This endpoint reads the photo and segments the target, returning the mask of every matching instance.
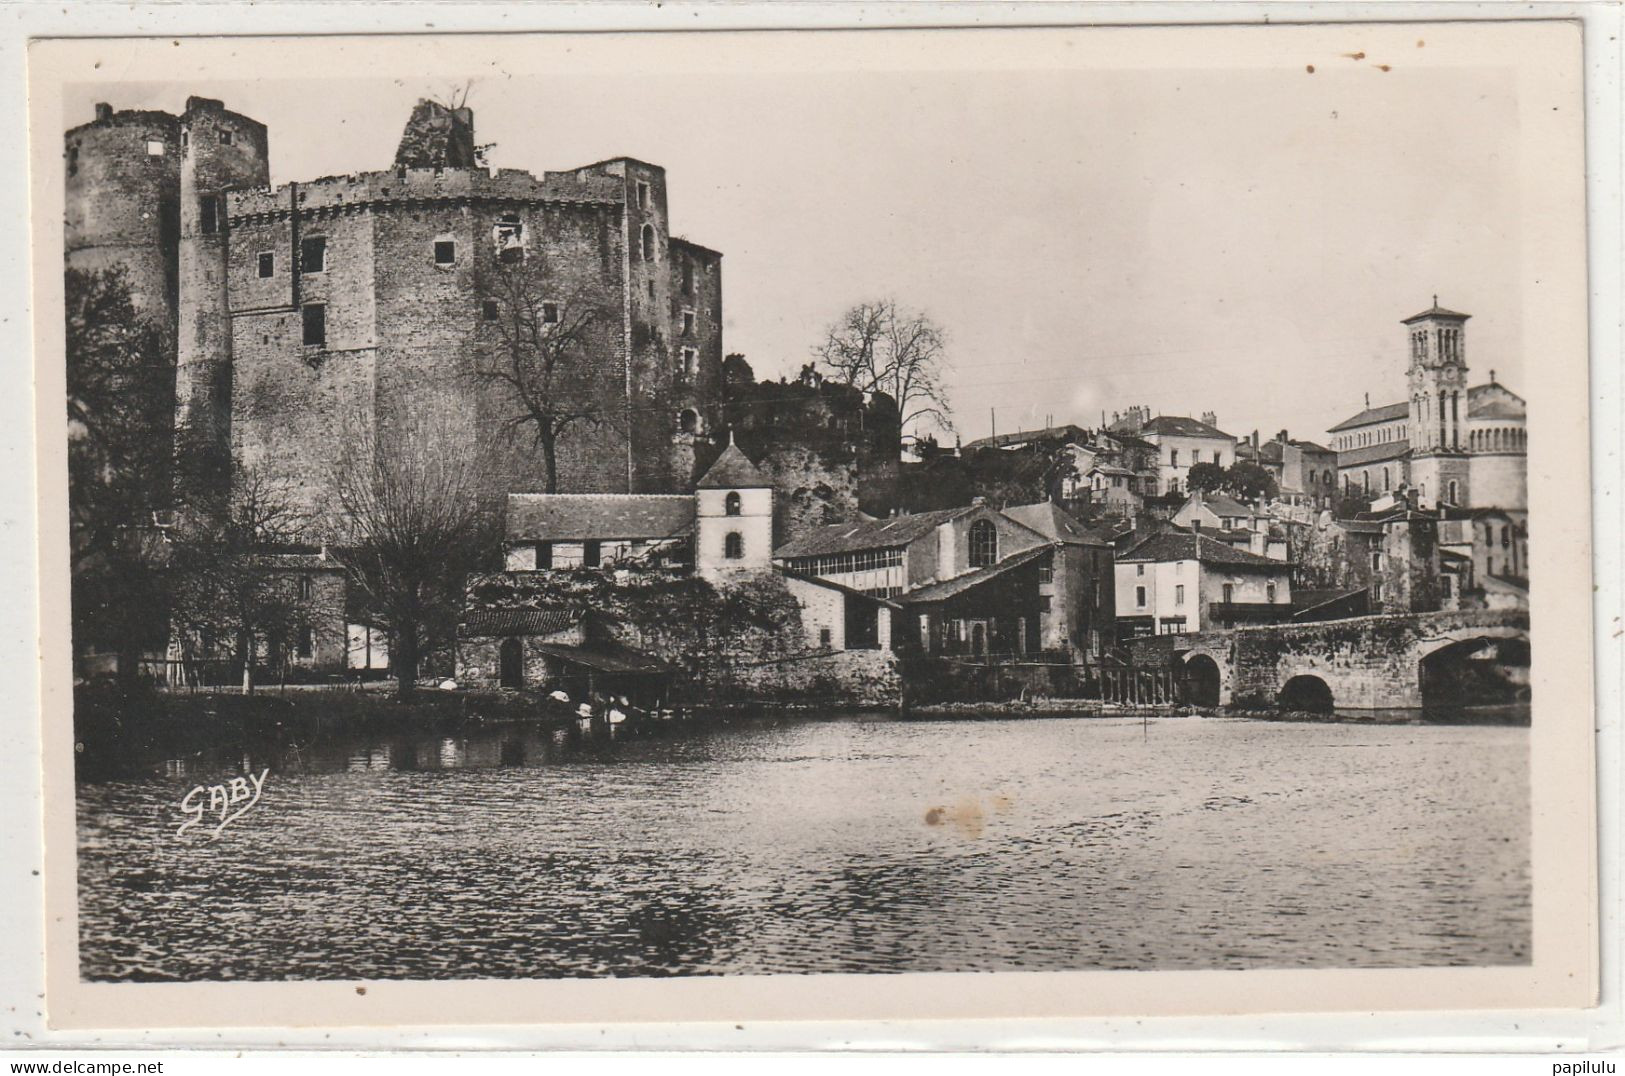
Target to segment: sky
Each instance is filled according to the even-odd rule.
[[[947,330],[954,429],[964,440],[1053,422],[1089,425],[1137,403],[1164,415],[1215,412],[1222,430],[1326,440],[1326,428],[1364,407],[1405,398],[1406,336],[1400,321],[1432,303],[1468,313],[1467,355],[1475,385],[1490,376],[1522,392],[1516,84],[1504,69],[1394,64],[1390,72],[1341,56],[1334,63],[1274,65],[1266,69],[1061,70],[685,71],[476,77],[467,90],[479,140],[499,167],[557,171],[614,156],[634,156],[666,167],[672,232],[724,252],[724,350],[744,353],[760,377],[793,376],[842,309],[883,296],[929,315]],[[180,111],[189,93],[215,97],[268,125],[273,183],[387,168],[414,101],[457,91],[456,79],[394,78],[73,85],[64,104],[69,125],[91,119],[93,102]]]

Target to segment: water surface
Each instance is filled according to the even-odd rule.
[[[88,979],[495,978],[766,973],[1425,966],[1528,963],[1530,952],[1528,733],[1520,725],[1300,723],[1207,718],[942,720],[764,717],[584,735],[514,726],[212,751],[180,758],[131,757],[129,775],[79,787],[82,974]],[[262,800],[216,838],[175,834],[187,790],[269,767]]]

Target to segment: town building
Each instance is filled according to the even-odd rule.
[[[1271,440],[1260,442],[1258,432],[1237,442],[1236,461],[1254,463],[1262,467],[1277,484],[1276,500],[1291,505],[1318,509],[1335,507],[1338,496],[1337,471],[1337,453],[1315,442],[1290,438],[1284,429]]]
[[[1290,619],[1292,612],[1291,569],[1287,563],[1254,554],[1203,534],[1175,529],[1157,533],[1136,542],[1115,558],[1117,621],[1120,641],[1151,635],[1182,634],[1252,623],[1269,623]]]
[[[1438,523],[1441,557],[1447,557],[1453,562],[1459,581],[1451,597],[1456,598],[1455,608],[1528,608],[1528,537],[1523,525],[1509,512],[1492,508],[1464,510],[1446,510]]]
[[[1164,495],[1187,491],[1190,467],[1198,463],[1211,463],[1223,469],[1229,469],[1235,463],[1236,438],[1218,429],[1215,415],[1208,411],[1200,420],[1181,416],[1158,416],[1145,422],[1135,433],[1138,438],[1154,446],[1158,454],[1158,485]]]
[[[1287,559],[1285,532],[1272,515],[1250,508],[1221,492],[1209,493],[1194,490],[1171,518],[1171,522],[1181,528],[1197,532],[1260,556],[1283,561]]]
[[[1368,394],[1365,409],[1330,428],[1342,490],[1370,497],[1401,490],[1415,490],[1418,507],[1499,507],[1521,520],[1527,513],[1526,401],[1497,382],[1492,370],[1489,383],[1469,388],[1465,325],[1470,315],[1442,308],[1435,297],[1431,307],[1405,320],[1409,359],[1406,401],[1372,407]]]
[[[1055,550],[1051,564],[1039,566],[1038,593],[1039,597],[1040,643],[1044,650],[1054,652],[1070,651],[1089,664],[1098,663],[1115,638],[1115,597],[1114,550],[1109,540],[1075,519],[1052,501],[1004,508],[1002,514],[1050,539]]]

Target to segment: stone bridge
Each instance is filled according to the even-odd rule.
[[[1252,627],[1183,636],[1174,655],[1186,701],[1200,705],[1275,706],[1304,710],[1413,708],[1478,700],[1486,683],[1500,687],[1508,698],[1528,698],[1528,611],[1509,609],[1375,616],[1321,622]]]

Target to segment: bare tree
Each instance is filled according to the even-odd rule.
[[[814,349],[815,358],[838,380],[868,393],[886,393],[896,402],[903,430],[920,421],[929,421],[947,432],[953,429],[942,378],[948,366],[945,331],[923,312],[906,311],[891,299],[856,304],[826,331],[825,340]]]
[[[230,640],[231,653],[241,663],[242,693],[251,694],[254,688],[254,670],[262,644],[268,653],[284,652],[290,635],[304,620],[294,577],[280,560],[295,549],[308,528],[308,519],[295,508],[289,485],[256,470],[236,467],[229,498],[197,505],[184,512],[171,534],[169,548],[173,625],[183,652],[208,657],[214,650],[213,640]]]
[[[381,436],[361,423],[352,424],[330,482],[338,528],[333,552],[391,639],[390,659],[400,698],[411,696],[421,660],[438,643],[453,639],[466,576],[492,553],[495,538],[488,521],[495,515],[481,502],[476,452],[471,439],[460,435],[447,421],[405,425]]]
[[[481,295],[495,317],[490,321],[497,340],[478,360],[472,375],[478,382],[503,389],[513,408],[503,427],[512,430],[527,428],[543,456],[548,494],[558,491],[558,445],[573,430],[603,423],[603,402],[594,395],[591,348],[594,331],[606,318],[605,310],[577,292],[563,297],[550,289],[545,257],[527,256],[511,247],[502,249],[482,278]]]

